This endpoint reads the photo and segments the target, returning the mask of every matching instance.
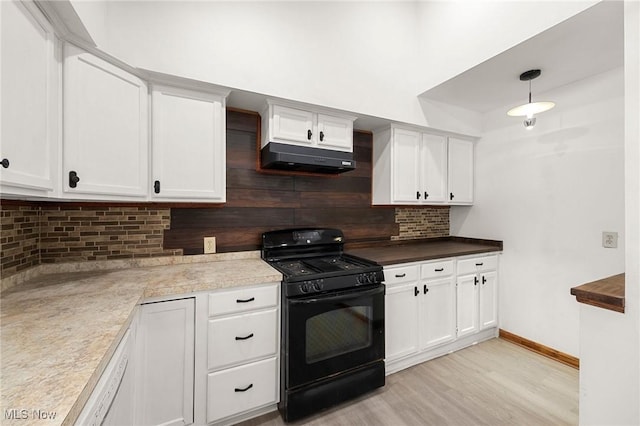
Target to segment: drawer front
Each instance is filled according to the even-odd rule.
[[[217,319],[210,319],[208,325],[208,369],[215,369],[225,366],[235,364],[265,356],[275,354],[278,340],[278,326],[277,309]]]
[[[276,357],[254,363],[209,374],[207,380],[208,393],[207,398],[207,423],[218,420],[269,404],[277,402],[277,368]]]
[[[421,278],[425,279],[443,277],[449,276],[453,274],[454,268],[453,260],[441,260],[443,261],[438,261],[426,263],[421,266]]]
[[[496,270],[498,261],[497,255],[490,255],[486,256],[471,258],[469,259],[459,260],[457,264],[457,275],[463,275],[475,273],[490,270]]]
[[[403,283],[415,281],[418,279],[418,275],[419,269],[418,265],[407,265],[403,266],[384,267],[385,284],[390,284]]]
[[[267,286],[240,288],[232,290],[227,290],[209,294],[209,316],[229,314],[270,307],[277,305],[279,294],[278,289],[278,285],[275,283]]]

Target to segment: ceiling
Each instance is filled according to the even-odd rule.
[[[519,44],[508,50],[421,94],[420,97],[458,106],[482,113],[502,107],[507,108],[526,103],[528,95],[528,83],[519,80],[519,75],[524,71],[537,68],[542,70],[542,76],[532,81],[532,91],[533,101],[544,100],[536,97],[537,94],[622,66],[624,58],[623,9],[623,1],[603,1],[575,16]]]

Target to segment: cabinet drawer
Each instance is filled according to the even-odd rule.
[[[278,284],[273,284],[268,286],[243,288],[233,290],[216,292],[209,295],[209,316],[229,314],[276,306],[278,301]]]
[[[277,309],[272,310],[235,316],[209,320],[208,327],[208,368],[213,369],[271,355],[276,353],[278,337]]]
[[[406,265],[408,266],[403,266],[384,268],[385,284],[391,284],[402,283],[416,281],[418,278],[418,265]]]
[[[207,380],[207,423],[269,404],[277,402],[277,370],[276,357],[269,359],[209,374]]]
[[[421,265],[421,279],[431,278],[435,278],[448,276],[453,274],[453,260],[445,260],[441,261],[431,262]]]
[[[457,274],[460,275],[470,274],[484,271],[489,270],[493,270],[497,269],[497,255],[488,255],[490,256],[485,256],[461,260],[458,261],[457,266]]]

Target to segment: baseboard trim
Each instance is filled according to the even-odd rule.
[[[579,358],[570,355],[522,337],[499,328],[499,337],[505,340],[525,348],[574,368],[579,369]]]

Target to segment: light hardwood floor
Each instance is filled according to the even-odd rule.
[[[291,425],[368,425],[402,426],[410,425],[578,425],[578,370],[537,354],[506,341],[496,338],[388,376],[385,387],[352,401],[297,422]],[[271,413],[242,423],[243,426],[273,426],[285,424],[278,413]]]

